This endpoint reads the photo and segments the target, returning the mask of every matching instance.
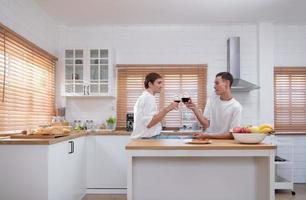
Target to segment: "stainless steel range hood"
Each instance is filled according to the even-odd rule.
[[[241,92],[247,92],[255,89],[259,89],[260,87],[256,85],[245,80],[240,79],[240,37],[230,37],[227,41],[227,71],[231,73],[233,76],[234,80],[232,86],[232,91]]]

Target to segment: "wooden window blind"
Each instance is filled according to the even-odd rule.
[[[117,65],[118,72],[117,81],[117,128],[125,128],[126,124],[126,113],[132,113],[137,99],[142,93],[144,90],[144,80],[146,75],[151,72],[159,73],[163,78],[163,87],[161,93],[156,96],[157,103],[160,109],[161,109],[168,105],[173,101],[175,94],[181,94],[186,91],[202,111],[206,102],[207,93],[206,89],[207,79],[207,65]],[[164,126],[175,128],[182,126],[181,115],[181,110],[176,111],[172,111],[167,114],[164,121]]]
[[[288,133],[292,132],[299,133],[299,132],[304,133],[306,132],[306,67],[274,67],[274,108],[275,128],[277,132],[284,132]]]
[[[42,124],[46,124],[50,122],[51,118],[54,114],[55,94],[55,63],[57,59],[32,43],[23,38],[6,27],[0,24],[0,98],[0,131],[18,130],[32,128]]]

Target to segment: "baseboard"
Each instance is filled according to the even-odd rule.
[[[102,188],[89,188],[87,189],[86,190],[86,194],[127,194],[127,189],[125,188],[106,188],[108,189]]]

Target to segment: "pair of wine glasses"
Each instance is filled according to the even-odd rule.
[[[183,103],[187,103],[190,99],[190,95],[186,92],[185,91],[182,95],[176,94],[174,96],[174,100],[173,98],[174,102],[180,103],[182,100]]]

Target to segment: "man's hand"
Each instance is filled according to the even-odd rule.
[[[231,133],[195,133],[194,135],[193,133],[193,138],[196,139],[233,139],[233,137]]]
[[[194,111],[195,109],[196,111],[197,107],[192,101],[190,97],[190,99],[186,104],[185,102],[186,107]]]
[[[166,107],[167,112],[169,112],[175,109],[176,111],[178,108],[179,103],[176,102],[172,102],[171,104]]]
[[[195,139],[201,139],[199,140],[203,139],[202,140],[210,138],[208,137],[209,136],[204,133],[195,133],[191,136]]]
[[[186,107],[192,110],[199,121],[203,126],[204,129],[207,129],[209,126],[209,120],[203,116],[203,115],[200,109],[198,109],[198,108],[192,101],[190,97],[190,99],[186,104],[185,102]]]
[[[180,104],[176,102],[172,102],[169,106],[166,107],[157,114],[153,116],[152,120],[150,122],[147,126],[147,128],[150,128],[158,123],[162,121],[162,120],[166,115],[166,114],[174,109],[178,109],[178,104]]]

